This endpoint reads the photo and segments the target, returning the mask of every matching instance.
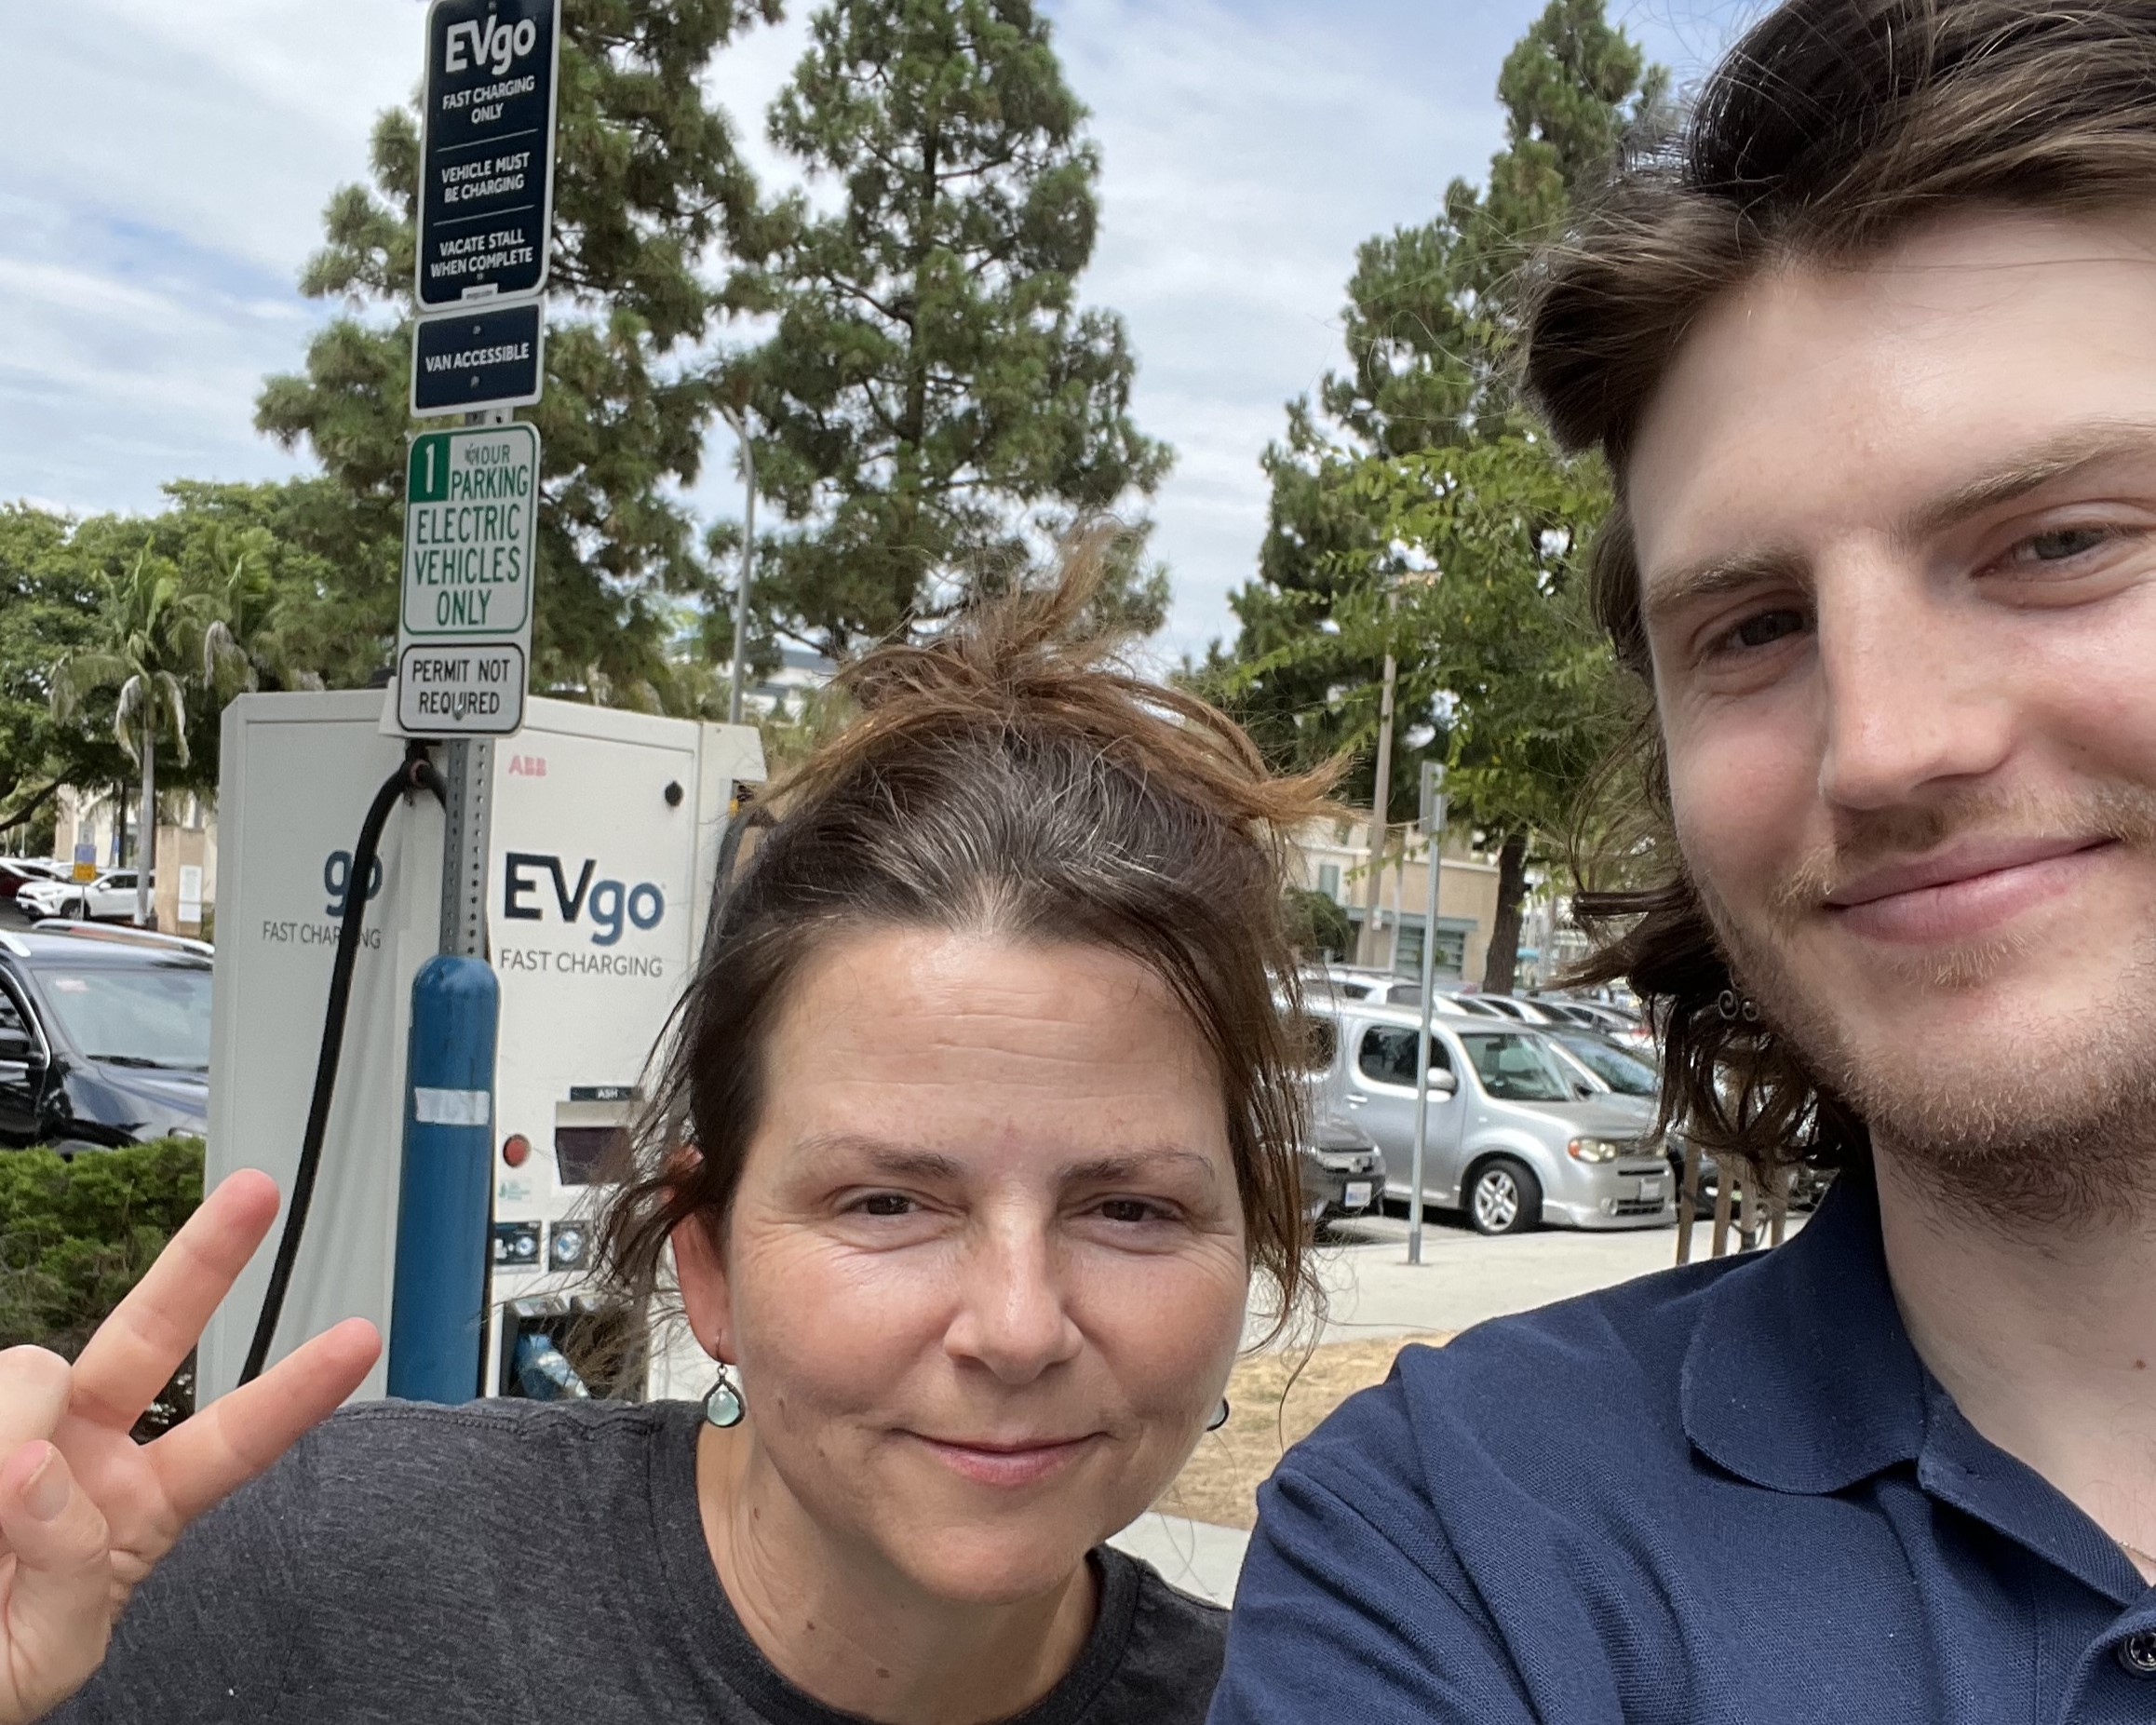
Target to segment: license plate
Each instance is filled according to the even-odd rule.
[[[1347,1182],[1344,1188],[1342,1202],[1343,1207],[1351,1209],[1360,1209],[1368,1206],[1372,1199],[1373,1184],[1368,1181]]]
[[[1639,1197],[1643,1200],[1659,1200],[1663,1194],[1663,1180],[1659,1179],[1642,1179],[1639,1188]]]

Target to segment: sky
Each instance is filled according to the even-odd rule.
[[[76,512],[155,509],[164,480],[277,478],[312,465],[252,430],[253,402],[264,375],[300,368],[309,334],[338,308],[301,298],[295,286],[333,187],[363,177],[374,114],[409,97],[421,71],[421,0],[0,0],[0,496]],[[1043,0],[1103,157],[1101,236],[1081,297],[1124,315],[1140,362],[1132,411],[1141,429],[1175,446],[1176,468],[1150,506],[1176,600],[1152,654],[1168,665],[1234,631],[1226,596],[1250,575],[1264,531],[1266,491],[1258,458],[1284,425],[1285,405],[1341,361],[1340,308],[1356,245],[1372,234],[1428,219],[1451,177],[1480,178],[1502,134],[1493,84],[1505,51],[1541,8],[1542,0]],[[715,61],[708,82],[768,182],[789,172],[764,142],[762,113],[802,53],[809,5],[791,0],[787,23],[744,35]],[[1610,0],[1610,13],[1685,84],[1757,9],[1756,0]],[[715,427],[691,505],[707,520],[738,512],[732,438]]]

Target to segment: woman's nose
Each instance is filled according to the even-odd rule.
[[[1076,1354],[1082,1335],[1069,1310],[1051,1244],[1037,1227],[1006,1226],[984,1231],[968,1247],[962,1269],[958,1305],[947,1334],[946,1348],[953,1356],[978,1362],[1005,1383],[1021,1384]]]

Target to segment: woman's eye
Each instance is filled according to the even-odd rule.
[[[1110,1221],[1126,1224],[1136,1224],[1160,1220],[1162,1213],[1157,1206],[1145,1201],[1134,1199],[1109,1199],[1100,1204],[1099,1213]]]

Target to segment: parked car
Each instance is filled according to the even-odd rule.
[[[1385,1156],[1368,1133],[1333,1110],[1324,1084],[1336,1057],[1338,1029],[1336,1020],[1325,1012],[1310,1012],[1301,1018],[1310,1124],[1300,1161],[1306,1220],[1316,1225],[1330,1218],[1360,1215],[1381,1206],[1387,1177]]]
[[[1306,1220],[1313,1222],[1364,1214],[1381,1204],[1387,1178],[1386,1159],[1368,1133],[1342,1120],[1319,1118],[1314,1122],[1301,1158],[1301,1178]]]
[[[1485,1026],[1446,1017],[1434,1019],[1423,1185],[1425,1204],[1463,1210],[1482,1233],[1515,1233],[1548,1221],[1597,1229],[1666,1225],[1674,1220],[1670,1179],[1662,1144],[1652,1134],[1653,1104],[1646,1098],[1596,1091],[1561,1060],[1540,1031],[1491,1023]],[[1420,1015],[1370,1003],[1319,1004],[1312,1009],[1329,1013],[1337,1027],[1319,1087],[1328,1106],[1368,1131],[1386,1156],[1388,1196],[1408,1197],[1417,1101],[1415,1063]]]
[[[0,904],[16,905],[22,887],[55,879],[56,866],[42,859],[0,857]],[[28,907],[19,907],[28,915]]]
[[[205,1136],[207,1127],[211,965],[198,943],[101,929],[95,934],[0,931],[0,1147],[48,1144],[63,1149],[104,1148],[167,1136]]]
[[[17,900],[19,908],[34,916],[83,920],[130,919],[137,904],[137,871],[133,869],[107,870],[88,883],[66,879],[29,883],[20,889]]]
[[[1551,1027],[1543,1033],[1567,1061],[1575,1067],[1598,1090],[1637,1098],[1654,1098],[1659,1096],[1660,1073],[1651,1061],[1598,1031],[1558,1025]]]

